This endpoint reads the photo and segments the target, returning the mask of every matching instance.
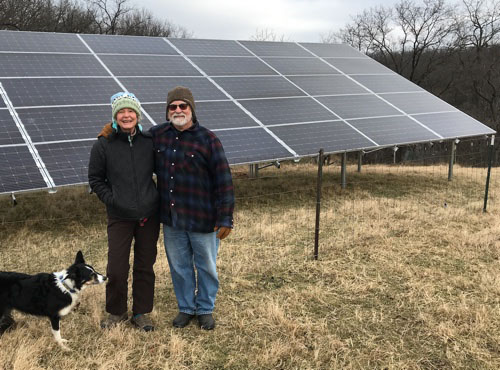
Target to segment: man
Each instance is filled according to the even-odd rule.
[[[169,91],[167,98],[167,122],[151,129],[156,157],[155,165],[161,202],[160,218],[164,228],[164,242],[174,288],[178,304],[179,312],[173,321],[173,327],[184,328],[196,315],[200,328],[207,330],[215,329],[215,321],[212,315],[219,284],[216,268],[216,263],[219,241],[228,236],[233,226],[234,197],[231,173],[221,143],[214,133],[200,125],[195,115],[195,102],[191,91],[185,87],[179,86]]]

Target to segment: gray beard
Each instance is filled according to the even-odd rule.
[[[188,117],[177,117],[172,119],[172,123],[176,126],[181,127],[185,126],[188,122]]]

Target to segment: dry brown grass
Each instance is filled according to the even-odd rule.
[[[488,213],[482,213],[485,169],[455,167],[455,181],[447,182],[446,166],[419,167],[365,166],[361,175],[349,168],[348,189],[340,190],[338,167],[325,167],[322,209],[319,260],[313,260],[316,166],[285,164],[281,170],[267,169],[258,180],[247,179],[245,167],[233,170],[237,192],[236,229],[220,247],[219,270],[221,284],[215,315],[218,326],[214,332],[202,332],[194,325],[176,331],[169,325],[177,310],[162,243],[158,243],[156,302],[152,317],[158,327],[154,333],[140,333],[128,324],[109,331],[99,330],[99,321],[104,315],[104,288],[98,287],[86,290],[80,307],[62,320],[61,329],[73,352],[63,353],[52,340],[49,321],[16,313],[17,329],[0,337],[0,369],[373,369],[500,369],[500,211],[495,197],[499,184],[497,168],[493,171]],[[82,188],[60,190],[57,194],[34,193],[17,195],[19,205],[13,208],[6,197],[1,199],[0,269],[32,272],[58,270],[67,266],[78,249],[82,249],[88,261],[101,271],[106,269],[106,235],[103,206]]]

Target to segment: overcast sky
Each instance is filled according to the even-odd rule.
[[[181,26],[193,33],[195,38],[248,40],[255,35],[257,30],[272,30],[277,36],[285,35],[285,41],[314,42],[321,42],[321,36],[332,30],[338,30],[351,20],[350,16],[358,14],[362,11],[382,4],[389,6],[399,1],[397,0],[230,0],[187,0],[183,1],[165,0],[130,0],[138,8],[145,8],[161,19],[166,19],[177,25]]]

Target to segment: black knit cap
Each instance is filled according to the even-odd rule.
[[[180,100],[184,101],[190,105],[191,109],[193,118],[192,119],[194,123],[196,121],[195,108],[195,101],[192,93],[189,88],[182,86],[177,86],[169,91],[167,97],[167,106],[166,117],[168,121],[168,107],[173,101]]]

